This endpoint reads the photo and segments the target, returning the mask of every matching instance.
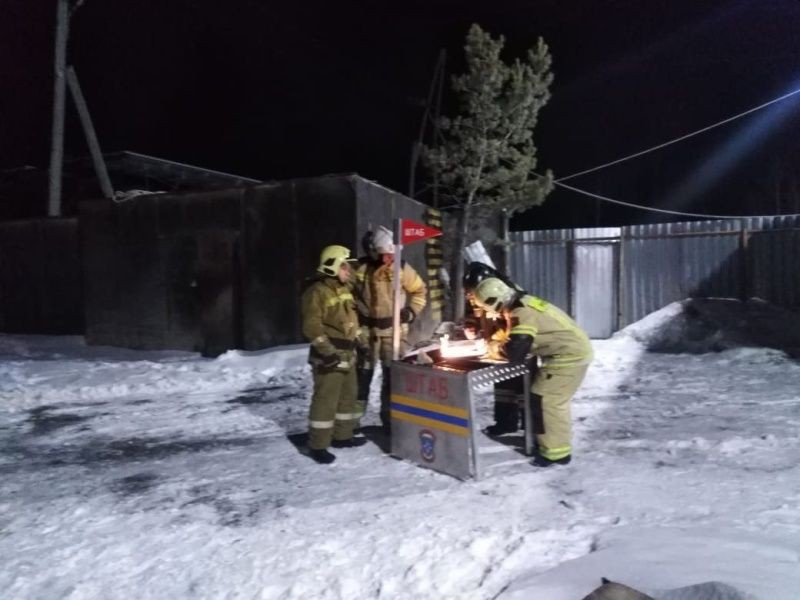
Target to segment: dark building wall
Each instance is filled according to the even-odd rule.
[[[309,278],[314,275],[322,248],[333,243],[354,247],[355,236],[355,196],[351,181],[344,177],[323,177],[254,186],[247,191],[244,202],[243,219],[243,332],[244,348],[252,350],[277,345],[303,342],[301,329],[300,298]]]
[[[52,334],[79,334],[83,332],[82,292],[77,219],[38,219],[23,221],[0,223],[0,330],[7,333]]]
[[[340,243],[360,254],[359,242],[369,223],[391,227],[395,215],[424,222],[424,205],[356,176],[326,176],[199,193],[142,196],[120,204],[84,203],[81,214],[88,343],[147,349],[166,348],[194,350],[213,355],[235,347],[251,350],[303,342],[299,298],[317,268],[321,248]],[[426,280],[424,242],[407,247],[406,258]],[[426,310],[412,327],[412,341],[428,335],[433,326]]]
[[[234,285],[238,278],[236,260],[242,190],[234,189],[177,195],[156,195],[144,196],[119,204],[106,202],[84,203],[81,208],[81,241],[84,260],[84,278],[87,343],[112,345],[143,349],[175,348],[213,353],[236,344],[236,333],[233,328]]]
[[[244,284],[244,348],[252,350],[282,344],[302,343],[300,297],[309,280],[315,273],[321,249],[328,245],[339,244],[349,247],[354,255],[361,255],[360,240],[370,225],[374,228],[383,225],[391,229],[394,217],[401,217],[423,222],[425,205],[357,176],[328,176],[255,186],[246,193],[244,204],[243,262]],[[404,250],[406,258],[426,281],[424,243],[410,245]],[[435,325],[430,319],[427,309],[412,326],[411,336],[412,342],[429,335]]]

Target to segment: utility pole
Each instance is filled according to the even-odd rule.
[[[65,78],[67,45],[69,22],[69,11],[68,0],[58,0],[56,30],[54,72],[55,70],[51,152],[49,176],[48,216],[57,217],[61,215],[61,187],[64,135],[65,98],[66,92]]]
[[[434,127],[438,129],[438,112],[440,108],[441,96],[441,82],[444,77],[445,50],[440,50],[429,89],[425,105],[425,109],[421,123],[418,138],[412,145],[409,178],[409,190],[408,195],[413,199],[416,195],[416,169],[420,156],[426,129],[437,88],[439,89],[436,110],[436,114],[434,118]],[[436,191],[434,187],[434,198]],[[439,132],[436,129],[435,135]]]
[[[439,56],[439,73],[437,94],[436,103],[434,114],[434,129],[433,133],[434,145],[438,145],[439,141],[439,124],[441,113],[441,108],[444,82],[446,71],[446,51],[442,49]],[[433,174],[433,207],[438,209],[439,203],[439,174],[438,169],[434,169]]]
[[[67,82],[74,102],[78,111],[86,139],[92,158],[96,174],[98,178],[103,195],[107,198],[113,199],[114,195],[114,191],[109,177],[89,111],[80,87],[75,70],[71,65],[67,70]]]

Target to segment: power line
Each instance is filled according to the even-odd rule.
[[[723,215],[696,213],[656,208],[618,200],[563,183],[559,180],[555,180],[555,185],[570,191],[599,200],[626,207],[646,211],[681,216],[715,219],[741,219],[756,218],[769,215]],[[463,203],[459,202],[454,203],[440,207],[441,210],[448,210],[452,209],[463,210]],[[490,201],[472,203],[471,207],[479,207],[494,204]],[[795,217],[800,216],[800,213],[772,215],[770,216],[791,217]],[[542,178],[545,176],[535,173],[537,177]]]
[[[728,118],[698,130],[633,154],[578,172],[556,179],[554,183],[557,183],[606,168],[613,165],[635,158],[690,138],[735,120],[795,95],[800,94],[800,88]]]
[[[756,218],[765,215],[742,215],[738,216],[730,215],[719,215],[694,213],[655,208],[617,200],[565,184],[555,180],[555,185],[577,193],[610,203],[646,211],[682,216],[718,219],[741,219]],[[800,214],[782,214],[773,216],[789,217],[800,216]]]

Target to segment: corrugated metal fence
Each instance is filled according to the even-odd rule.
[[[605,228],[512,232],[510,276],[526,289],[568,310],[593,337],[602,338],[671,302],[689,297],[759,298],[783,306],[800,306],[800,217],[761,217],[733,220],[687,222]]]

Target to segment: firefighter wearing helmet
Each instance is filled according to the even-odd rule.
[[[591,344],[587,334],[562,310],[542,299],[519,291],[498,278],[490,277],[480,282],[474,290],[475,303],[484,310],[499,314],[506,320],[508,337],[503,349],[508,359],[513,362],[524,362],[529,353],[539,358],[542,365],[533,377],[531,392],[533,403],[542,407],[537,432],[537,452],[533,463],[540,466],[569,463],[572,455],[571,436],[571,400],[583,381],[593,356]]]
[[[464,318],[464,329],[469,337],[482,337],[488,342],[491,354],[495,354],[495,348],[508,340],[507,323],[495,313],[488,317],[486,311],[475,302],[475,290],[482,281],[489,278],[497,278],[521,294],[527,293],[520,287],[511,281],[495,268],[482,262],[471,262],[466,268],[462,283],[470,306],[470,313]],[[494,385],[494,403],[493,408],[495,423],[486,429],[487,435],[494,436],[517,431],[522,415],[520,410],[524,400],[523,381],[519,378],[499,382]],[[530,372],[533,376],[537,367],[536,359],[527,361]]]
[[[364,445],[366,439],[352,437],[356,421],[355,408],[357,389],[355,362],[357,346],[367,343],[359,327],[358,316],[349,284],[352,272],[349,265],[350,251],[345,246],[331,245],[322,250],[316,276],[302,296],[302,333],[311,341],[308,361],[312,368],[314,387],[310,410],[308,444],[310,456],[320,464],[330,464],[336,457],[327,449],[331,446],[339,448]]]
[[[393,266],[395,250],[392,231],[380,226],[371,237],[368,257],[358,268],[355,275],[355,290],[358,310],[362,324],[369,328],[369,349],[359,360],[357,414],[363,416],[368,400],[370,386],[376,365],[380,362],[382,369],[382,376],[380,416],[385,433],[390,431],[390,364],[392,357],[394,291],[393,286]],[[426,304],[427,286],[414,268],[404,261],[400,273],[401,299],[401,355],[406,347],[409,324],[419,316]]]

